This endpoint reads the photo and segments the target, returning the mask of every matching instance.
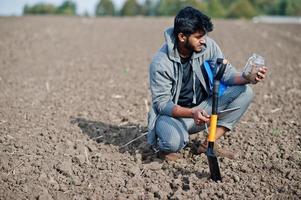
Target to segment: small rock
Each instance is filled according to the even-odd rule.
[[[190,188],[189,184],[187,184],[183,183],[182,189],[185,191],[190,190]]]
[[[259,122],[260,120],[260,119],[257,115],[253,115],[252,117],[254,121],[255,122]]]
[[[153,171],[157,171],[161,169],[162,168],[162,164],[157,162],[151,162],[153,163],[145,164],[144,167],[145,169],[149,169]]]
[[[102,162],[98,162],[97,164],[97,168],[100,170],[108,170],[109,168],[107,163]]]
[[[137,151],[137,149],[134,154],[135,161],[137,159],[142,159],[143,156],[141,151]]]
[[[159,189],[157,185],[154,185],[150,186],[150,191],[151,193],[155,193],[159,191]]]
[[[136,166],[131,166],[133,167],[129,167],[127,171],[128,174],[134,176],[140,174],[140,168]]]
[[[253,183],[251,183],[250,182],[249,187],[253,193],[257,191],[257,185]]]
[[[57,170],[61,173],[66,176],[69,176],[69,178],[72,174],[72,164],[71,160],[67,159],[69,160],[62,161],[64,162],[58,164],[56,167]]]
[[[87,144],[86,146],[90,152],[97,152],[98,150],[96,146],[91,144],[91,145],[88,146]]]
[[[240,180],[239,176],[235,174],[234,176],[233,174],[233,178],[235,182],[239,182]]]
[[[260,178],[261,182],[266,182],[267,181],[267,177],[265,175],[261,175],[261,180]]]
[[[279,187],[277,190],[278,193],[285,193],[286,192],[286,188],[284,187]]]
[[[57,181],[55,181],[53,177],[50,177],[49,180],[49,182],[48,182],[54,190],[59,190],[59,183],[58,185]]]
[[[78,159],[79,163],[79,165],[83,165],[86,161],[86,159],[85,155],[81,154],[79,155],[77,155],[76,158]]]
[[[46,174],[42,172],[39,177],[38,179],[40,182],[43,181],[47,181],[48,179],[47,175]]]
[[[185,176],[184,178],[183,176],[183,180],[182,178],[183,182],[182,188],[185,192],[186,191],[190,189],[190,184],[189,186],[190,180],[189,182],[189,177]]]
[[[107,193],[104,193],[100,199],[114,199],[114,194],[112,193],[105,192]]]
[[[199,196],[195,196],[194,195],[193,200],[200,200],[200,197]]]
[[[190,153],[189,151],[185,150],[183,153],[183,157],[186,158],[188,158]]]
[[[171,184],[172,189],[177,189],[181,184],[182,183],[180,179],[174,179]]]
[[[160,199],[164,198],[163,197],[162,192],[160,191],[156,191],[158,192],[154,192],[154,197]]]
[[[301,191],[299,190],[297,190],[295,191],[297,196],[300,197],[301,195]]]
[[[64,192],[68,190],[67,186],[64,184],[60,184],[59,187],[59,191],[60,191]]]
[[[73,182],[75,186],[80,186],[82,182],[81,181],[78,177],[74,176],[76,177],[73,177]]]
[[[40,200],[52,200],[53,199],[51,195],[48,193],[47,189],[43,189],[43,192],[39,195],[37,199]]]
[[[219,199],[224,199],[225,195],[224,192],[220,191],[218,191],[214,194],[217,194],[215,195],[219,197]]]
[[[171,198],[171,199],[175,200],[179,200],[184,199],[182,193],[183,191],[180,189],[176,191]]]
[[[155,199],[153,194],[148,192],[145,197],[145,199],[152,200],[154,200]]]
[[[250,170],[248,166],[244,164],[244,165],[241,166],[240,170],[245,173],[249,172]]]
[[[245,192],[245,197],[247,197],[247,199],[250,199],[254,197],[254,195],[252,193],[248,192],[246,194]]]
[[[293,171],[288,171],[285,176],[287,179],[292,180],[294,174]]]
[[[128,189],[126,187],[122,187],[120,190],[121,193],[127,193]]]

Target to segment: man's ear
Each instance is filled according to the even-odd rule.
[[[183,33],[179,33],[178,36],[178,40],[181,42],[185,42],[187,39],[187,35],[186,37]]]

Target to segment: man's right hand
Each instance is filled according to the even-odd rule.
[[[178,105],[175,105],[172,111],[172,116],[175,117],[192,118],[194,119],[195,124],[200,125],[204,124],[202,123],[207,123],[210,121],[210,117],[206,112],[206,111],[199,108],[188,108],[182,107]]]
[[[206,112],[206,111],[199,108],[195,109],[193,111],[193,117],[195,124],[200,125],[204,123],[208,123],[210,121],[210,117]]]

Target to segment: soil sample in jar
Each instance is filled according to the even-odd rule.
[[[262,67],[266,64],[265,63],[264,57],[261,56],[255,53],[253,53],[251,57],[250,56],[244,68],[243,73],[243,77],[252,83],[256,83],[257,81],[256,82],[257,73],[260,67]]]

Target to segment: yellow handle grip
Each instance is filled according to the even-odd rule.
[[[208,141],[211,142],[215,142],[215,138],[217,125],[217,116],[216,114],[212,114],[210,120],[210,128],[208,137]]]

